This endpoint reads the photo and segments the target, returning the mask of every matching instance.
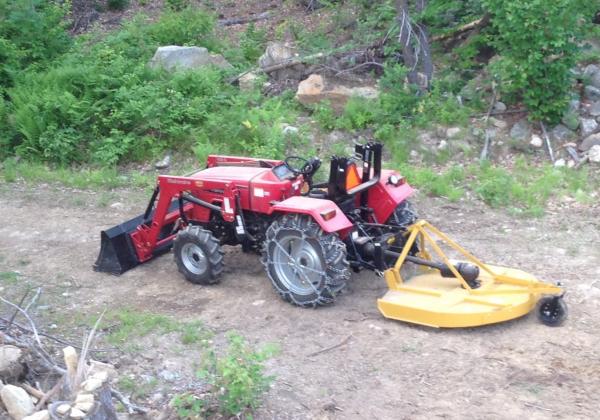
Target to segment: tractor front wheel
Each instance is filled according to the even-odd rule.
[[[335,233],[325,233],[312,218],[306,215],[285,215],[272,223],[267,232],[263,248],[262,260],[273,286],[283,299],[291,303],[304,307],[314,307],[332,303],[339,292],[345,287],[346,281],[350,276],[349,264],[347,260],[346,246]]]
[[[174,241],[173,248],[176,263],[179,270],[185,277],[189,281],[196,284],[208,285],[219,283],[219,276],[223,269],[223,253],[220,247],[219,242],[210,231],[191,225],[180,231]]]

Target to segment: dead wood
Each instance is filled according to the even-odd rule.
[[[482,17],[478,19],[463,25],[457,28],[452,31],[447,33],[434,36],[430,39],[433,41],[438,42],[450,40],[457,38],[461,36],[466,32],[477,30],[479,30],[488,25],[490,21],[490,16],[487,14]]]
[[[268,19],[272,16],[270,12],[264,12],[257,15],[239,18],[235,18],[219,20],[218,23],[219,26],[229,26],[254,22]]]

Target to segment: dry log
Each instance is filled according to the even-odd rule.
[[[257,15],[247,17],[219,20],[218,23],[219,26],[229,26],[249,23],[268,19],[272,16],[270,12],[264,12]]]
[[[450,39],[456,38],[466,32],[474,30],[478,30],[488,25],[490,21],[490,16],[487,14],[481,18],[463,25],[457,28],[453,31],[445,34],[437,35],[431,38],[434,42],[444,41]]]

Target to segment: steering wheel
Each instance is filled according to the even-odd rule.
[[[288,169],[296,175],[311,175],[313,170],[313,166],[310,161],[304,158],[297,156],[289,156],[285,158],[284,163]],[[293,162],[298,161],[303,166],[295,166],[289,162]]]

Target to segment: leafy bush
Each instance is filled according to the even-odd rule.
[[[196,416],[205,417],[213,411],[218,411],[227,416],[238,416],[248,409],[254,409],[259,405],[261,396],[268,388],[273,378],[264,374],[264,361],[273,356],[276,352],[275,347],[268,347],[260,351],[253,350],[240,335],[231,331],[227,336],[229,346],[225,355],[218,357],[214,350],[209,350],[204,360],[202,369],[198,372],[198,376],[206,381],[212,386],[213,392],[209,397],[205,395],[201,397],[190,394],[181,395],[176,397],[173,403],[179,416],[185,418],[192,418]]]
[[[493,69],[499,76],[502,81],[501,88],[503,92],[515,99],[522,99],[529,110],[531,120],[543,120],[553,123],[559,121],[569,100],[568,95],[571,87],[570,70],[574,64],[577,50],[576,39],[579,15],[576,11],[577,0],[557,0],[550,2],[543,0],[532,0],[524,2],[519,0],[483,0],[484,5],[491,14],[493,26],[497,32],[493,42],[501,56],[500,60],[494,64]]]

